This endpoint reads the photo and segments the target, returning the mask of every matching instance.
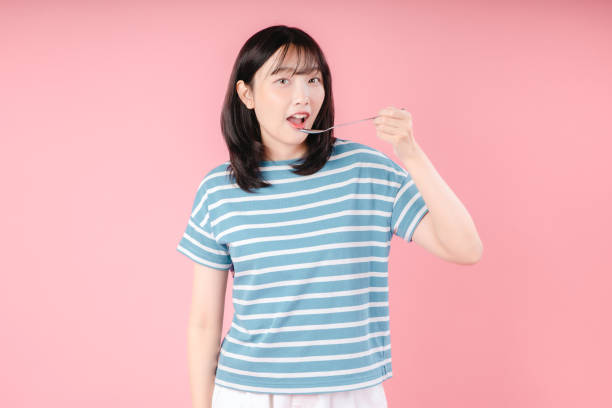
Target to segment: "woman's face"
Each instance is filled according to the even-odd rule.
[[[309,74],[301,73],[299,69],[294,76],[290,77],[297,63],[297,51],[291,46],[288,50],[280,70],[274,74],[270,72],[276,65],[281,48],[265,62],[255,74],[252,89],[241,81],[237,82],[237,91],[242,100],[249,109],[254,109],[260,126],[262,141],[266,148],[266,160],[285,160],[303,157],[307,150],[305,143],[307,134],[296,129],[287,118],[297,112],[305,112],[309,114],[302,126],[306,129],[310,129],[322,106],[325,95],[322,74],[317,71]]]

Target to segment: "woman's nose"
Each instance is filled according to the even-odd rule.
[[[297,89],[298,90],[294,91],[293,99],[297,102],[302,102],[304,103],[309,102],[309,89],[306,87],[300,85],[296,86]]]
[[[304,98],[309,96],[310,89],[309,88],[307,83],[303,81],[296,81],[296,84],[294,92],[296,98],[300,98],[300,97]]]
[[[310,102],[309,97],[307,96],[303,96],[295,98],[294,99],[297,104],[298,103],[309,104]]]

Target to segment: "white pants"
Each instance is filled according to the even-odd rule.
[[[387,401],[383,385],[380,383],[374,386],[355,390],[313,394],[277,394],[257,393],[238,390],[220,386],[215,383],[212,396],[212,408],[387,408]]]

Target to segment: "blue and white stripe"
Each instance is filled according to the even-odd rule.
[[[363,144],[337,138],[331,157],[322,169],[308,177],[293,174],[289,165],[293,160],[261,162],[262,175],[272,186],[247,193],[230,180],[226,162],[209,171],[198,187],[187,227],[176,249],[194,261],[214,269],[225,271],[232,269],[234,274],[232,293],[234,312],[231,327],[222,341],[215,381],[219,385],[249,392],[305,394],[351,390],[375,385],[392,376],[388,294],[388,263],[392,234],[398,235],[409,243],[419,221],[429,211],[409,173],[380,151]]]

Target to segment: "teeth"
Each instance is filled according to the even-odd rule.
[[[308,115],[302,114],[295,114],[297,115],[293,115],[293,117],[298,118],[304,118]]]

